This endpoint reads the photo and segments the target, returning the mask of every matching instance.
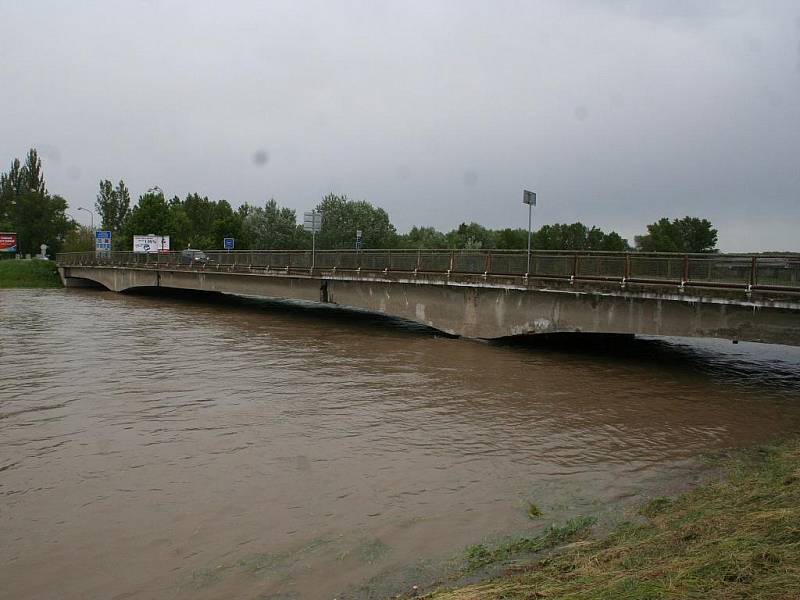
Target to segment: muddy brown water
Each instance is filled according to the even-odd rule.
[[[704,454],[765,441],[800,427],[800,349],[750,344],[629,339],[528,345],[502,345],[447,338],[417,327],[366,315],[279,305],[251,299],[122,295],[94,290],[0,290],[0,598],[319,598],[382,597],[434,579],[469,544],[537,530],[545,524],[580,514],[602,514],[690,480]],[[533,500],[546,515],[540,523],[528,519],[525,507]]]

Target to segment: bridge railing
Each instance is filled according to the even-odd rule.
[[[207,251],[208,263],[187,263],[181,252],[150,254],[129,252],[85,253],[66,253],[57,255],[57,261],[61,266],[80,265],[102,265],[153,268],[249,270],[281,270],[285,272],[383,272],[423,274],[480,275],[487,277],[555,278],[661,284],[717,286],[800,291],[800,255],[695,254],[550,251],[532,251],[528,273],[528,257],[526,251],[482,250],[390,250],[353,251],[335,250],[316,251],[313,256],[310,250],[240,251]]]

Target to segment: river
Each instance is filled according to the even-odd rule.
[[[132,295],[76,290],[0,290],[0,598],[328,598],[379,597],[434,580],[467,545],[537,528],[580,514],[610,519],[649,495],[682,489],[698,477],[703,456],[766,441],[800,427],[800,348],[713,341],[629,339],[551,344],[493,344],[444,337],[421,327],[363,314],[229,297]],[[525,512],[530,501],[542,508],[544,519],[532,522]]]

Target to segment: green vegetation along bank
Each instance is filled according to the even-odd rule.
[[[38,260],[21,260],[8,259],[0,261],[0,288],[52,288],[63,287],[59,277],[56,264],[52,261]]]
[[[615,599],[636,600],[669,598],[738,599],[777,599],[800,598],[800,440],[795,439],[773,446],[759,449],[732,461],[725,479],[706,484],[675,499],[657,498],[642,508],[637,522],[623,524],[602,540],[577,540],[556,553],[527,566],[516,566],[497,579],[448,591],[440,591],[429,596],[430,600],[525,599],[537,598],[583,600]],[[507,558],[508,548],[473,550],[473,559]]]

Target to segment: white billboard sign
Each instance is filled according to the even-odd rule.
[[[133,252],[144,253],[151,253],[168,252],[170,249],[170,240],[169,236],[146,235],[133,235]]]

